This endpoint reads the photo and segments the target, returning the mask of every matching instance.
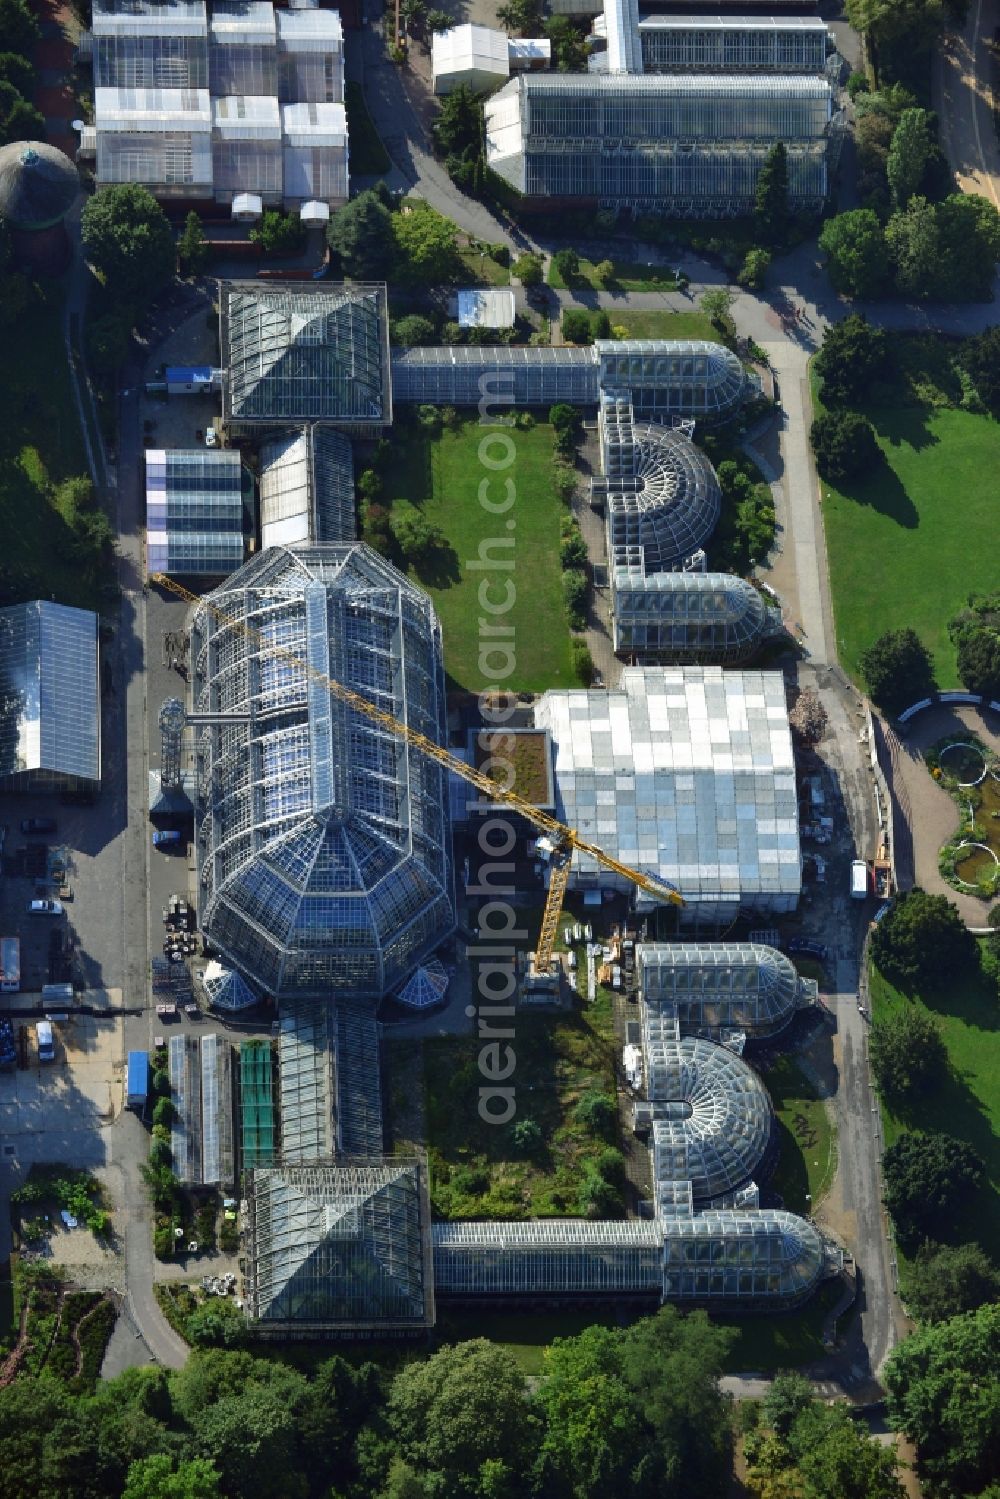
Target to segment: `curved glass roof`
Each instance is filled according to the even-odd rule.
[[[744,1030],[750,1038],[773,1035],[787,1024],[797,1008],[810,1002],[816,986],[800,978],[789,958],[774,948],[756,944],[709,943],[641,943],[636,950],[641,996],[647,1005],[667,1008],[678,1020],[682,1028],[717,1032],[727,1029]]]
[[[639,548],[646,572],[657,573],[681,562],[708,541],[719,519],[721,503],[719,485],[709,459],[683,432],[651,423],[630,424],[626,470],[608,473],[608,518],[609,552],[617,558],[621,548]]]
[[[828,1270],[828,1254],[820,1233],[811,1222],[784,1211],[764,1210],[749,1212],[721,1210],[704,1212],[689,1218],[666,1218],[661,1221],[664,1259],[663,1290],[664,1300],[767,1299],[792,1303],[805,1299]]]
[[[444,696],[440,629],[429,598],[366,546],[330,545],[263,551],[222,586],[195,614],[192,635],[194,723],[204,714],[198,745],[197,839],[201,864],[201,925],[226,960],[272,996],[378,998],[403,980],[453,926],[445,772],[332,696],[322,685],[327,676],[343,683],[434,740],[444,741]]]
[[[748,581],[730,573],[647,572],[643,553],[626,547],[613,570],[615,651],[650,656],[666,664],[711,660],[726,664],[740,663],[752,656],[766,638],[780,627],[780,611],[768,606],[760,592]]]
[[[734,1053],[701,1038],[673,1039],[673,1021],[657,1011],[644,1010],[643,1027],[647,1098],[653,1105],[653,1165],[655,1182],[691,1181],[695,1203],[708,1201],[747,1183],[768,1146],[772,1121],[770,1098],[756,1073]]]

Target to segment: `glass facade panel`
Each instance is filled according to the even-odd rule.
[[[98,617],[93,613],[42,600],[0,609],[0,777],[34,777],[40,781],[64,778],[100,780],[100,695],[98,657]]]

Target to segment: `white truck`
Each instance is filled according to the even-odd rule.
[[[850,888],[851,897],[855,899],[866,899],[869,893],[869,885],[868,868],[866,862],[860,859],[854,859],[851,865]]]

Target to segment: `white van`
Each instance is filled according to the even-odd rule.
[[[49,1020],[39,1020],[36,1025],[36,1036],[38,1051],[39,1063],[52,1063],[55,1059],[54,1039],[52,1025]]]
[[[855,899],[866,899],[869,893],[868,867],[865,861],[860,859],[854,859],[851,865],[850,888],[851,897]]]

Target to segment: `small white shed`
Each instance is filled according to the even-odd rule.
[[[475,24],[462,24],[447,31],[433,34],[431,51],[433,86],[435,95],[446,95],[464,84],[475,93],[485,93],[507,82],[510,70],[508,39],[504,32]]]

